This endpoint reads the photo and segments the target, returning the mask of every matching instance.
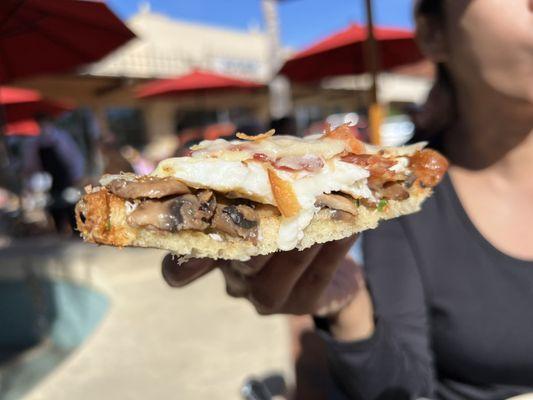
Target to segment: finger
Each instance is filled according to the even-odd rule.
[[[249,299],[255,306],[258,312],[264,314],[272,313],[281,308],[289,296],[292,289],[302,274],[320,250],[321,246],[317,245],[303,251],[293,250],[275,254],[259,273],[249,278],[250,288]]]
[[[273,254],[266,255],[253,257],[249,260],[245,262],[236,260],[231,261],[230,266],[232,268],[236,271],[245,276],[249,276],[256,275],[268,262],[272,258]]]
[[[268,255],[254,257],[245,262],[236,260],[233,260],[225,265],[221,265],[220,268],[224,276],[226,283],[226,292],[233,297],[247,297],[250,290],[247,278],[256,274],[265,266],[272,256],[272,254]]]
[[[365,285],[362,269],[351,257],[346,257],[340,264],[338,268],[335,272],[330,283],[324,290],[313,308],[313,314],[319,316],[333,315],[349,304]]]
[[[358,236],[353,236],[348,238],[336,241],[329,242],[323,245],[318,253],[309,266],[296,283],[286,304],[286,308],[282,311],[289,313],[301,314],[302,313],[311,313],[319,300],[322,294],[331,281],[336,270],[345,258],[347,253],[355,241]]]
[[[225,280],[226,286],[226,293],[232,297],[247,297],[249,290],[249,284],[246,276],[238,271],[232,267],[230,263],[220,265],[220,269],[222,272]]]
[[[171,254],[167,254],[162,261],[162,273],[163,277],[169,286],[176,287],[183,287],[203,276],[215,268],[216,264],[214,260],[208,259],[193,259],[180,265],[176,257]]]

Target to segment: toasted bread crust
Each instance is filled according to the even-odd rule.
[[[112,194],[104,188],[84,195],[76,207],[76,217],[78,228],[85,240],[90,242],[120,247],[129,246],[158,248],[167,250],[179,255],[199,257],[246,260],[253,256],[272,253],[279,250],[277,243],[279,229],[282,217],[272,212],[260,212],[259,239],[257,246],[246,240],[221,233],[217,234],[188,230],[173,233],[156,230],[133,228],[127,224],[128,202]],[[430,188],[421,189],[417,184],[410,189],[410,198],[403,201],[389,201],[387,206],[381,211],[358,205],[358,212],[352,221],[334,220],[331,210],[323,209],[318,212],[304,232],[304,237],[297,246],[300,251],[315,244],[344,238],[365,230],[375,228],[381,219],[389,219],[419,211],[421,204],[432,193]]]
[[[125,221],[126,215],[126,200],[114,195],[104,188],[99,190],[85,195],[76,205],[75,211],[77,227],[84,239],[89,242],[103,244],[107,244],[120,247],[131,245],[137,233],[137,229],[128,226]]]

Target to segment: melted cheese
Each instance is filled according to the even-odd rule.
[[[227,160],[243,160],[254,157],[252,156],[258,153],[263,154],[273,160],[283,157],[292,156],[302,156],[308,154],[318,155],[327,160],[344,151],[346,146],[344,141],[330,138],[310,137],[302,138],[281,135],[272,137],[267,140],[249,141],[227,141],[222,139],[218,139],[213,141],[203,141],[193,148],[192,157],[197,158],[215,157]]]
[[[372,195],[366,183],[366,179],[369,175],[369,172],[358,166],[337,160],[333,160],[328,163],[317,173],[308,175],[304,177],[298,177],[291,173],[279,173],[281,178],[291,181],[297,198],[302,208],[301,212],[297,216],[290,218],[284,218],[281,224],[278,239],[278,247],[283,250],[289,250],[294,248],[303,237],[305,228],[309,225],[314,215],[319,209],[315,205],[316,197],[324,193],[330,193],[336,191],[344,192],[368,198]]]
[[[275,202],[266,170],[262,164],[257,162],[246,163],[239,161],[231,161],[215,158],[180,157],[163,160],[151,175],[159,177],[171,176],[175,177],[191,187],[196,188],[206,188],[225,193],[232,192],[249,199],[263,203],[275,205]]]
[[[409,163],[409,159],[406,157],[400,157],[396,158],[397,163],[388,169],[391,171],[396,172],[406,172],[408,169]]]

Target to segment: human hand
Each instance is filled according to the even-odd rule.
[[[335,314],[352,301],[364,286],[364,281],[360,267],[346,254],[356,240],[356,236],[315,246],[302,251],[294,250],[255,257],[246,262],[221,260],[197,259],[186,262],[180,266],[174,256],[168,255],[162,262],[163,275],[169,286],[182,287],[192,282],[216,268],[220,268],[225,278],[227,291],[229,295],[248,299],[260,314],[311,314],[323,316]]]

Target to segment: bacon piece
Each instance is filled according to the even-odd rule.
[[[446,158],[436,151],[431,149],[425,149],[415,153],[415,154],[411,156],[409,166],[422,186],[427,187],[434,187],[441,181],[449,166],[449,162]]]
[[[269,168],[268,171],[268,175],[274,198],[275,198],[278,208],[284,217],[292,217],[298,214],[301,208],[301,207],[291,184],[279,177],[273,169]]]
[[[311,172],[317,171],[323,167],[324,163],[323,159],[319,156],[311,154],[306,154],[302,156],[288,156],[279,158],[273,163],[272,163],[275,168],[282,170],[295,171],[299,171],[303,170]]]
[[[270,163],[276,169],[288,171],[301,171],[303,170],[311,172],[317,171],[324,166],[324,162],[321,157],[313,154],[287,156],[278,158],[275,160],[263,153],[254,153],[252,157],[255,161]]]
[[[368,170],[372,178],[387,178],[395,176],[395,172],[388,169],[397,163],[394,159],[389,159],[376,154],[374,155],[364,154],[360,155],[352,154],[348,154],[341,158],[342,161],[358,165]]]
[[[271,162],[271,160],[268,155],[267,155],[263,153],[254,153],[252,158],[257,161],[266,162]]]
[[[345,141],[347,148],[351,153],[356,154],[364,154],[366,150],[365,144],[356,138],[353,131],[350,128],[349,124],[343,124],[332,130],[327,129],[325,133],[325,137]]]
[[[349,154],[342,157],[341,160],[347,162],[360,166],[369,171],[370,175],[368,182],[369,188],[376,193],[385,193],[383,196],[388,198],[401,199],[406,196],[400,188],[384,190],[386,186],[398,181],[402,181],[406,178],[404,174],[390,170],[391,167],[395,165],[397,161],[393,159],[384,157],[378,154],[370,155],[359,155]]]
[[[243,140],[256,141],[265,139],[270,137],[274,135],[276,130],[272,129],[264,133],[256,135],[249,135],[240,132],[236,133],[236,137]]]

